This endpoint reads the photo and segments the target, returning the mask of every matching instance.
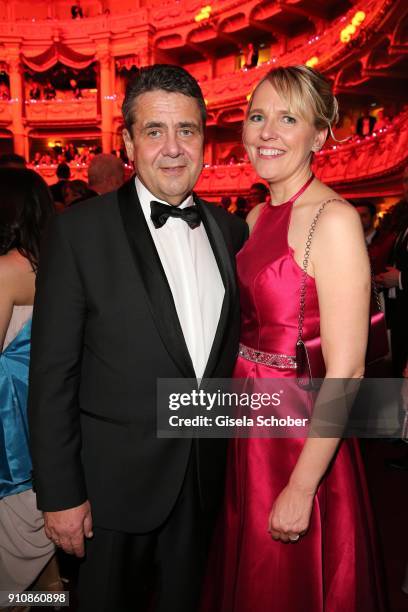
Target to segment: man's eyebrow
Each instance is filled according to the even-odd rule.
[[[154,121],[150,121],[146,123],[143,126],[144,129],[166,127],[165,123],[164,122]]]
[[[188,127],[199,128],[200,126],[196,122],[192,121],[185,121],[177,123],[177,126],[183,128]]]
[[[166,128],[168,127],[166,123],[158,121],[149,121],[143,125],[143,129],[160,128]],[[181,121],[176,124],[177,127],[185,128],[187,127],[199,129],[200,128],[199,124],[193,121]]]

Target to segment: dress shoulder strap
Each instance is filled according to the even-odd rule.
[[[346,201],[338,197],[334,197],[325,200],[321,203],[317,212],[311,224],[306,242],[305,250],[302,265],[302,274],[300,296],[300,304],[298,320],[298,337],[297,342],[302,341],[304,317],[305,315],[306,291],[307,283],[307,271],[309,262],[312,239],[320,216],[328,203],[335,201],[346,203]]]

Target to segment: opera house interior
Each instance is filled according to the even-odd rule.
[[[240,128],[249,94],[255,83],[274,65],[303,63],[324,72],[333,82],[341,110],[340,123],[336,130],[337,143],[331,140],[315,158],[315,174],[335,187],[346,198],[375,198],[384,206],[394,203],[401,194],[400,170],[406,160],[406,63],[407,25],[404,2],[361,2],[342,1],[256,2],[218,2],[207,7],[197,2],[83,2],[83,19],[71,19],[70,1],[30,2],[4,0],[0,3],[1,29],[1,82],[4,92],[0,101],[0,152],[21,154],[31,166],[40,155],[45,160],[36,167],[49,183],[55,182],[56,154],[71,142],[82,153],[95,146],[104,153],[123,149],[121,107],[127,81],[137,73],[138,67],[155,63],[174,63],[184,66],[198,81],[203,91],[208,111],[205,166],[196,190],[204,197],[214,200],[223,195],[245,195],[256,178],[248,164],[240,137]],[[367,112],[376,119],[375,128],[359,135],[356,128],[358,119]],[[244,67],[249,44],[257,45],[256,65]],[[86,163],[71,163],[73,179],[86,176]],[[52,83],[49,95],[43,88]],[[40,96],[32,88],[39,86]]]
[[[339,105],[338,123],[329,126],[328,138],[311,154],[311,170],[318,181],[354,206],[360,215],[374,276],[379,284],[381,305],[385,308],[388,327],[388,338],[394,351],[379,378],[408,378],[408,286],[408,237],[408,5],[406,0],[0,0],[0,293],[3,289],[2,264],[14,249],[29,260],[35,273],[37,259],[32,260],[16,242],[3,240],[3,233],[8,237],[9,228],[3,231],[2,222],[10,213],[6,204],[6,194],[11,188],[2,168],[24,168],[40,176],[51,189],[55,204],[56,216],[60,218],[60,232],[61,255],[54,262],[67,262],[71,252],[65,246],[66,235],[87,236],[87,230],[74,225],[82,219],[87,224],[87,210],[84,200],[119,188],[120,182],[105,189],[99,187],[105,177],[92,178],[92,164],[96,173],[98,160],[112,161],[113,156],[120,165],[121,182],[134,183],[133,174],[139,172],[133,156],[132,141],[126,143],[123,138],[124,124],[122,106],[130,85],[142,77],[143,70],[156,64],[182,67],[196,80],[202,92],[207,116],[205,132],[202,168],[194,188],[194,197],[226,212],[226,219],[238,217],[241,228],[249,212],[249,226],[254,206],[267,200],[267,207],[271,202],[266,175],[260,176],[259,170],[272,160],[254,162],[250,146],[243,145],[248,130],[256,128],[245,127],[248,119],[248,106],[267,81],[270,72],[281,67],[296,66],[308,67],[322,74],[330,85]],[[295,599],[269,607],[267,595],[245,595],[245,589],[236,587],[235,604],[222,602],[218,594],[194,608],[199,612],[247,612],[251,610],[262,612],[355,612],[402,612],[408,610],[408,536],[407,521],[408,499],[408,424],[408,388],[405,382],[405,435],[387,436],[377,440],[373,435],[359,441],[359,446],[365,469],[376,537],[379,552],[375,553],[386,604],[364,603],[364,599],[342,604],[340,595],[331,598],[325,593],[320,607],[307,601],[308,594],[302,607],[300,591],[297,605]],[[84,612],[151,610],[174,612],[186,612],[195,610],[181,604],[179,608],[169,600],[157,608],[150,602],[150,608],[135,606],[102,608],[83,605],[78,608],[78,560],[52,533],[51,522],[46,523],[45,532],[56,545],[56,555],[47,557],[47,567],[39,566],[34,579],[9,588],[12,592],[67,592],[70,596],[69,610]],[[117,376],[110,367],[101,343],[107,338],[114,344],[109,331],[93,336],[98,322],[105,326],[103,317],[108,315],[120,320],[120,330],[130,324],[131,310],[122,313],[119,307],[111,306],[112,298],[96,270],[92,275],[92,281],[99,282],[98,291],[106,296],[107,307],[96,305],[88,287],[84,288],[85,300],[90,299],[83,311],[90,317],[89,330],[84,333],[84,369],[90,376],[99,371],[101,390],[105,385],[103,372],[106,367],[106,380]],[[28,610],[46,600],[10,599],[8,603],[4,598],[8,583],[1,578],[2,567],[11,567],[10,554],[15,561],[17,553],[10,553],[7,535],[13,524],[10,508],[2,510],[1,504],[10,497],[10,492],[2,493],[2,484],[6,479],[0,472],[0,610]],[[33,391],[28,390],[33,407],[40,395],[41,371],[48,368],[42,364],[40,352],[47,347],[51,338],[43,341],[39,338],[42,315],[34,315],[33,332],[35,366],[32,370]],[[10,370],[6,365],[14,359],[10,348],[16,346],[6,326],[2,335],[2,298],[0,294],[0,402],[7,402],[6,379]],[[75,281],[68,275],[65,287],[75,292],[87,283],[92,257],[88,256],[88,263],[82,265],[74,253],[72,266],[80,269]],[[36,307],[45,309],[46,273],[52,274],[53,265],[45,266],[42,274],[40,258],[37,290],[43,288]],[[43,500],[48,496],[41,492],[45,486],[35,473],[41,463],[39,445],[40,436],[37,432],[32,448],[37,455],[34,461],[34,492],[36,481]],[[283,542],[271,542],[290,551],[306,542],[307,534],[306,530]],[[349,562],[358,566],[358,576],[364,584],[370,563],[359,558]],[[176,378],[171,368],[166,372],[164,355],[157,356],[159,376]],[[136,352],[145,352],[149,360],[156,337],[150,342],[142,340]],[[64,383],[69,387],[76,371],[73,358],[64,375]],[[125,260],[125,251],[117,251],[106,264],[109,273],[115,262]],[[85,383],[81,384],[80,393],[90,401],[93,393],[98,396],[97,386],[87,388]],[[247,361],[259,363],[260,353],[253,354],[240,344],[240,355],[246,355]],[[56,514],[65,506],[51,503],[43,502],[47,516]],[[298,270],[291,270],[296,275],[304,265],[304,281],[309,288],[311,281],[307,276],[305,262],[301,253],[298,258]],[[343,559],[338,561],[343,573],[339,584],[330,588],[341,590],[348,582]],[[51,329],[56,317],[55,310],[63,310],[56,300],[54,310],[49,307],[46,317]],[[67,326],[80,308],[73,297],[68,303],[72,314],[66,316]],[[58,371],[64,352],[61,344],[60,350],[54,352],[55,371]],[[128,302],[137,310],[137,317],[142,318],[145,306],[136,306],[136,298],[131,295]],[[114,421],[110,413],[101,409],[103,428]],[[104,236],[108,236],[107,215],[104,208],[101,214]],[[94,242],[95,259],[99,244],[89,228],[89,241]],[[6,463],[6,452],[0,448],[0,471]],[[238,238],[231,238],[227,248],[238,250]],[[159,200],[165,199],[144,182],[143,189],[148,189]],[[167,334],[159,325],[157,337],[166,342]],[[163,313],[162,325],[173,326],[172,319]],[[128,355],[130,340],[126,337],[123,341],[123,353]],[[392,299],[403,305],[397,317]],[[264,580],[274,584],[274,570],[271,566],[270,575]],[[14,301],[14,307],[27,308],[25,301]],[[171,265],[164,262],[163,267],[169,279]],[[189,350],[188,336],[181,316],[180,320]],[[227,341],[232,338],[226,334],[222,345],[228,353]],[[278,136],[274,155],[281,155]],[[6,426],[4,421],[0,434],[0,446],[6,437],[1,435]],[[117,402],[124,400],[126,390],[121,390]],[[222,291],[227,291],[228,281],[223,277]],[[61,444],[68,446],[73,442],[66,436]],[[265,361],[273,353],[262,353],[266,348],[260,348]],[[61,478],[66,477],[68,489],[70,480],[62,468]],[[230,575],[225,569],[224,590]],[[403,255],[395,255],[403,244],[405,249]],[[399,366],[395,366],[396,353],[402,360]],[[32,425],[34,417],[30,417],[30,425],[36,433],[39,428]],[[311,305],[309,292],[306,296],[306,308]],[[116,289],[116,282],[111,280],[112,296]],[[279,590],[281,579],[276,578],[275,590]],[[75,245],[71,248],[81,253],[82,246]],[[397,275],[395,283],[390,279],[393,270]],[[107,490],[114,485],[112,479],[107,481]],[[258,227],[248,240],[256,239]],[[136,184],[138,196],[141,200],[141,187]],[[225,540],[225,548],[233,547],[230,541]],[[62,600],[52,600],[55,606],[61,605]],[[122,281],[122,274],[117,272],[118,284]],[[54,380],[54,374],[47,369],[50,380]],[[78,328],[73,328],[72,337],[79,333]],[[108,173],[108,167],[101,165],[102,172]],[[341,285],[346,281],[338,277],[337,284]],[[95,237],[100,228],[95,221]],[[62,290],[56,282],[55,294]],[[50,426],[50,431],[58,432],[58,427]],[[2,218],[2,207],[9,212]],[[238,220],[232,231],[238,232]],[[142,359],[134,361],[142,368]],[[84,427],[90,429],[92,425],[86,421]],[[144,279],[145,286],[149,288],[149,279]],[[133,278],[124,271],[123,278]],[[0,407],[0,417],[7,412]],[[180,305],[175,297],[177,314]],[[241,251],[237,258],[239,271]],[[243,275],[249,269],[242,265]],[[88,453],[96,452],[96,444]],[[149,470],[145,462],[141,470]],[[355,376],[351,371],[344,378]],[[234,496],[227,487],[227,496]],[[114,490],[105,493],[114,497]],[[186,218],[191,230],[194,225]],[[93,519],[104,516],[102,511]],[[155,92],[140,94],[147,97]],[[303,193],[300,188],[295,198]],[[71,269],[67,263],[67,276]],[[268,211],[262,219],[266,222]],[[211,291],[217,292],[213,283]],[[220,379],[227,374],[217,374]],[[180,96],[177,92],[167,95]],[[169,219],[168,226],[176,219]],[[162,260],[162,253],[155,242]],[[139,249],[134,245],[133,254]],[[189,479],[190,467],[185,478]],[[198,235],[199,230],[195,229],[193,234]],[[343,528],[340,520],[338,530]],[[216,254],[217,261],[223,258]],[[149,486],[155,488],[153,480]],[[234,275],[233,264],[230,274]],[[124,473],[128,468],[122,465]],[[103,480],[103,473],[97,477]],[[83,499],[79,494],[78,503]],[[293,325],[297,329],[297,319]],[[246,306],[242,303],[244,314]],[[152,243],[145,248],[152,248]]]

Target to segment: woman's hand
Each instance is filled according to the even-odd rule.
[[[284,542],[296,542],[300,536],[304,534],[308,528],[313,505],[314,493],[309,491],[303,490],[299,487],[289,483],[282,491],[273,505],[269,518],[268,529],[274,539]]]

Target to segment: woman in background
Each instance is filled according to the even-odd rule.
[[[28,440],[26,405],[27,399],[31,320],[35,288],[35,274],[38,263],[40,238],[45,225],[54,212],[53,200],[46,184],[40,176],[33,171],[24,169],[0,169],[0,414],[0,591],[23,591],[35,582],[42,575],[37,586],[44,589],[57,590],[62,587],[54,557],[55,547],[45,534],[42,514],[37,508],[35,495],[32,489],[31,468]],[[0,599],[0,606],[8,603]]]

